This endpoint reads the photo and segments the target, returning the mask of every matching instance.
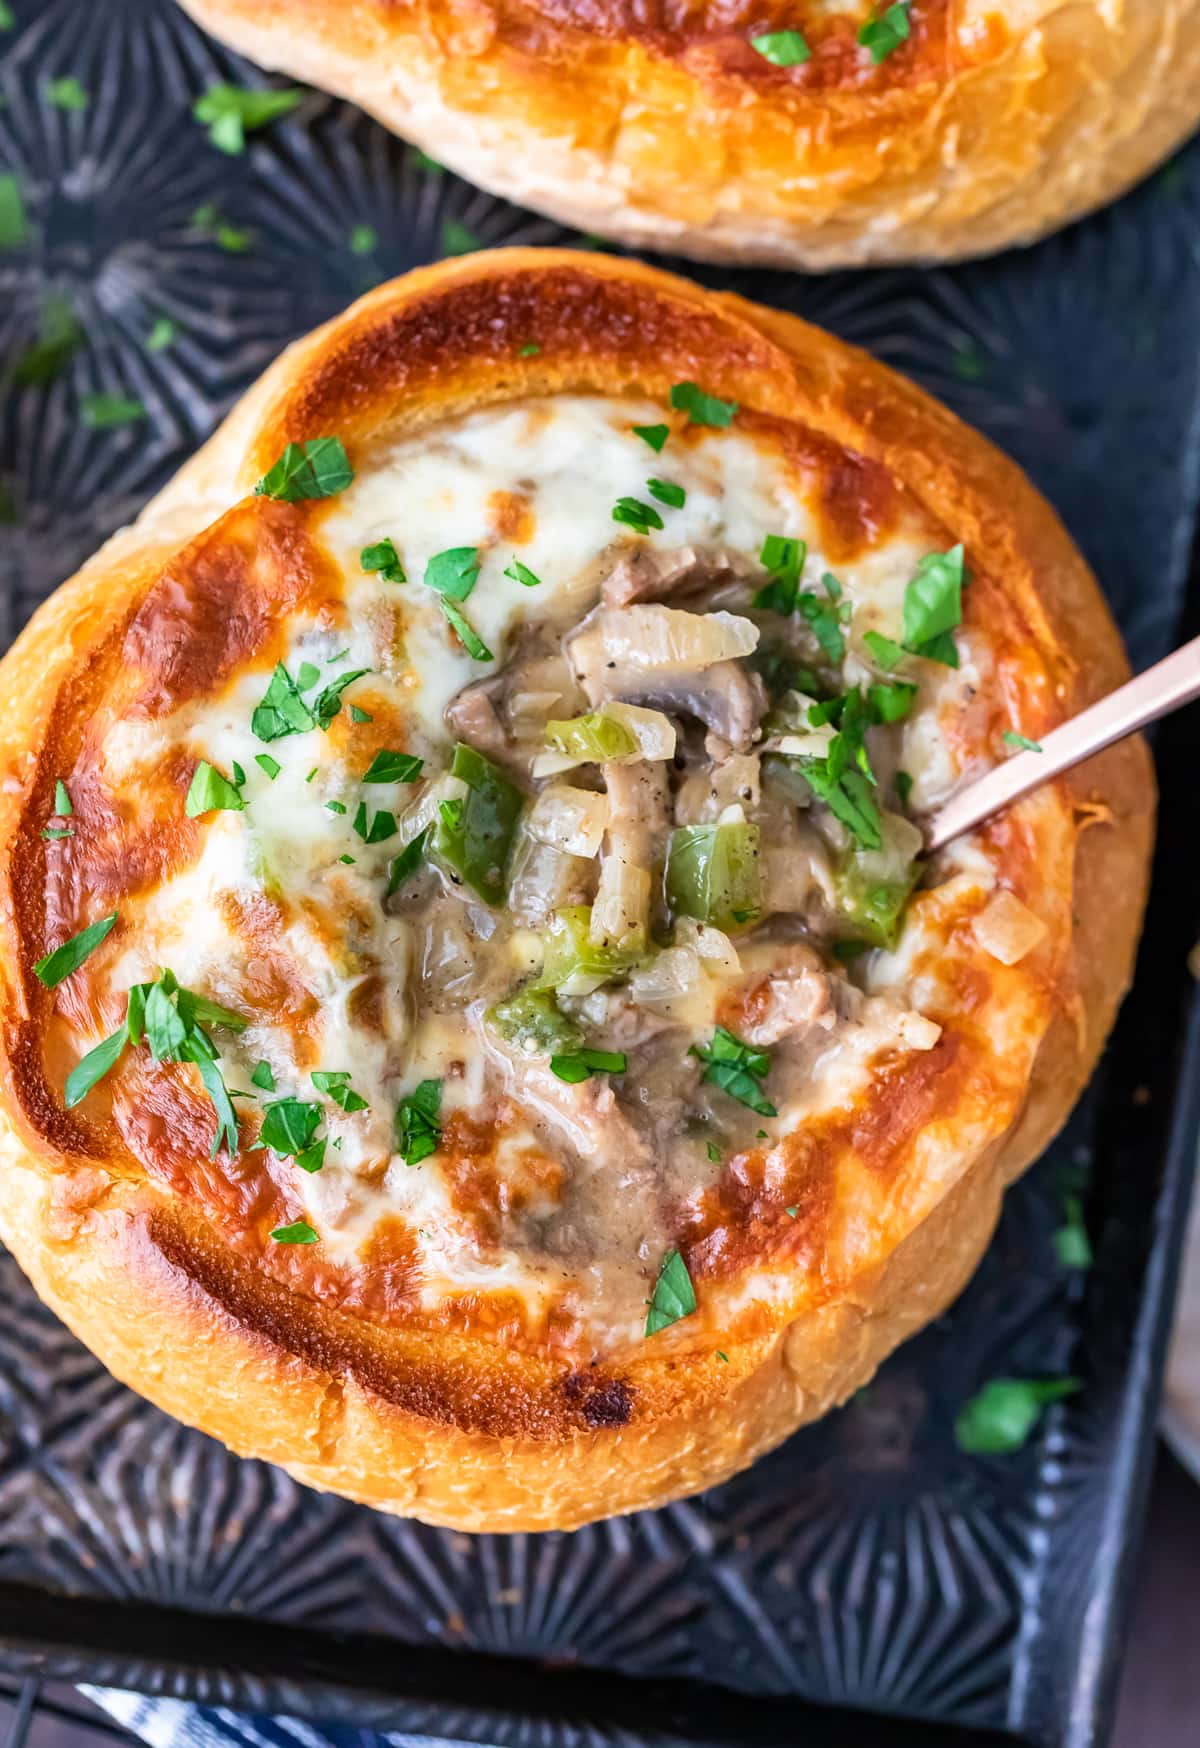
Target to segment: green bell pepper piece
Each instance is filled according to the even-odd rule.
[[[672,910],[726,930],[755,921],[761,912],[761,886],[759,864],[759,827],[747,822],[687,826],[674,831],[669,842],[665,877],[666,895]]]
[[[903,878],[886,880],[873,877],[862,866],[863,857],[852,851],[835,875],[834,886],[838,904],[849,927],[848,938],[863,941],[872,946],[893,949],[901,934],[904,910],[920,873],[919,867],[914,861]]]
[[[433,848],[441,864],[464,879],[480,897],[493,906],[503,903],[507,890],[506,869],[512,842],[525,799],[520,789],[497,766],[472,747],[459,742],[455,748],[450,772],[466,782],[469,790],[460,807],[444,809],[434,833]]]
[[[584,1043],[584,1033],[560,1012],[550,992],[526,986],[490,1010],[485,1018],[500,1037],[530,1054],[549,1055],[574,1052]]]

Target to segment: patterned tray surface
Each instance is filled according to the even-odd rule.
[[[280,1698],[256,1622],[549,1660],[561,1670],[610,1669],[1016,1731],[1039,1742],[1085,1741],[1107,1678],[1087,1663],[1106,1509],[1145,1428],[1129,1421],[1129,1356],[1152,1239],[1178,1002],[1179,918],[1172,941],[1143,971],[1118,1050],[1052,1153],[1010,1196],[1000,1232],[974,1283],[951,1313],[900,1352],[865,1393],[744,1476],[697,1500],[568,1536],[469,1538],[390,1520],[313,1494],[173,1423],[115,1384],[36,1301],[9,1258],[0,1263],[0,1581],[104,1603],[106,1663],[84,1633],[74,1668],[120,1684],[146,1681],[262,1705]],[[15,172],[25,193],[28,239],[0,252],[0,635],[8,641],[35,606],[166,479],[282,345],[379,280],[445,253],[494,244],[580,241],[433,168],[354,110],[314,93],[232,158],[210,147],[189,109],[208,84],[263,79],[204,38],[168,0],[8,0],[15,22],[0,34],[0,173]],[[1013,453],[1055,502],[1102,578],[1139,665],[1166,650],[1183,609],[1200,446],[1200,151],[1193,148],[1118,207],[1027,253],[951,271],[797,276],[700,271],[701,278],[802,313],[912,374]],[[1081,1370],[1087,1388],[1017,1457],[968,1459],[953,1442],[954,1414],[986,1378]],[[245,1622],[247,1653],[182,1673],[111,1649],[112,1602],[196,1609]],[[566,1725],[536,1731],[514,1711],[486,1720],[440,1706],[423,1715],[423,1728],[508,1741],[577,1739]],[[1086,1192],[1096,1260],[1089,1276],[1060,1267],[1051,1238],[1072,1188]],[[146,419],[101,430],[86,427],[85,398],[101,391],[141,400]],[[72,331],[51,370],[37,344]],[[0,1599],[0,1636],[22,1626]],[[703,1724],[680,1717],[680,1736],[699,1741]]]

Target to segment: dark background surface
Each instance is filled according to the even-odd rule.
[[[12,1263],[0,1258],[0,1636],[12,1648],[57,1596],[82,1599],[60,1667],[93,1661],[96,1677],[265,1704],[296,1693],[320,1713],[331,1690],[317,1667],[351,1680],[365,1668],[334,1634],[402,1640],[387,1665],[420,1696],[418,1728],[485,1732],[480,1696],[500,1694],[508,1709],[496,1740],[560,1743],[570,1732],[522,1721],[522,1712],[570,1692],[581,1715],[599,1715],[620,1684],[589,1669],[661,1678],[695,1694],[689,1727],[708,1727],[707,1679],[758,1697],[751,1719],[798,1695],[1083,1747],[1104,1733],[1138,1526],[1172,1258],[1193,1151],[1181,1134],[1169,1173],[1166,1141],[1181,1068],[1186,951],[1195,937],[1194,823],[1170,807],[1140,980],[1097,1080],[1062,1139],[1009,1197],[1000,1232],[971,1288],[949,1314],[898,1353],[865,1394],[728,1486],[661,1512],[563,1537],[460,1538],[323,1499],[180,1428],[116,1385],[33,1299]],[[216,79],[262,80],[204,39],[167,0],[16,0],[17,30],[0,37],[0,167],[21,177],[31,220],[27,246],[0,254],[0,642],[170,475],[286,340],[341,308],[354,293],[415,263],[482,244],[581,241],[433,169],[358,113],[315,94],[231,159],[207,145],[189,106]],[[696,270],[699,277],[799,311],[915,376],[1015,455],[1056,504],[1097,570],[1139,666],[1162,654],[1198,605],[1186,586],[1200,473],[1200,149],[1193,147],[1125,202],[1029,252],[956,269],[799,277]],[[1085,1383],[1015,1458],[964,1459],[951,1431],[958,1408],[989,1376],[1071,1372]],[[1200,1657],[1161,1657],[1189,1601],[1178,1584],[1146,1636],[1147,1700],[1162,1706]],[[170,1609],[215,1611],[221,1631],[190,1636],[208,1665],[182,1673],[149,1638]],[[1087,1276],[1059,1267],[1052,1242],[1069,1192],[1082,1194],[1097,1262]],[[19,380],[53,310],[68,310],[78,338],[44,381]],[[1193,793],[1198,738],[1179,721],[1162,738],[1169,797]],[[87,397],[99,390],[138,398],[146,419],[108,431],[87,428]],[[1166,1481],[1162,1559],[1184,1546],[1191,1505],[1177,1477]],[[47,98],[47,81],[70,75],[85,87],[86,108],[64,111]],[[468,1655],[432,1696],[422,1688],[449,1648]],[[178,327],[166,351],[145,346],[162,315]],[[871,1748],[896,1739],[879,1720]]]

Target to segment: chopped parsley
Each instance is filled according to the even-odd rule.
[[[785,1207],[785,1214],[794,1221],[798,1218],[799,1208],[798,1204]]]
[[[57,841],[75,837],[74,829],[69,827],[47,827],[42,829],[40,835],[44,840]]]
[[[656,454],[661,452],[670,434],[670,427],[664,423],[650,426],[632,426],[632,433],[648,444]]]
[[[300,696],[300,688],[283,664],[279,662],[274,670],[266,692],[261,702],[252,713],[251,724],[252,732],[258,739],[269,742],[294,733],[305,732],[315,726],[313,714]]]
[[[864,642],[878,666],[886,672],[894,671],[908,656],[917,656],[956,669],[960,663],[952,631],[961,624],[961,591],[971,578],[964,565],[964,550],[961,543],[945,553],[931,553],[923,557],[906,588],[903,609],[903,643],[871,630],[864,634]]]
[[[374,720],[371,714],[364,710],[356,704],[352,704],[350,708],[350,716],[353,723],[360,725],[370,723]]]
[[[395,893],[404,882],[423,865],[426,844],[432,828],[428,826],[410,841],[393,861],[391,865],[387,890],[387,896]]]
[[[360,554],[360,566],[365,573],[380,573],[384,581],[397,584],[407,583],[407,577],[393,541],[389,538],[385,538],[377,543],[363,548]]]
[[[441,248],[443,256],[458,256],[473,252],[481,247],[480,239],[467,225],[457,219],[449,218],[444,220],[441,229]]]
[[[375,844],[386,841],[396,834],[398,828],[394,815],[386,810],[378,810],[369,824],[366,803],[360,802],[353,820],[353,828],[357,835],[367,844]]]
[[[812,789],[864,848],[882,848],[882,823],[872,791],[876,783],[866,751],[865,734],[871,720],[871,710],[860,689],[854,686],[844,696],[809,708],[809,721],[813,726],[836,720],[839,728],[823,759],[805,758],[794,761]]]
[[[246,803],[237,786],[205,760],[200,760],[196,766],[185,802],[185,814],[191,819],[209,812],[221,810],[240,811],[245,809]]]
[[[710,1163],[720,1163],[722,1157],[720,1149],[711,1141],[706,1144],[706,1154]]]
[[[859,45],[869,50],[873,62],[878,66],[908,39],[911,33],[910,9],[912,0],[896,0],[884,11],[876,14],[860,28],[857,39]]]
[[[431,557],[426,567],[423,580],[425,585],[443,596],[456,600],[466,600],[475,587],[481,565],[480,555],[476,547],[467,546],[445,550]]]
[[[264,1107],[259,1139],[260,1144],[281,1156],[299,1156],[312,1146],[317,1131],[323,1119],[322,1109],[318,1104],[287,1097],[267,1103]]]
[[[58,375],[84,338],[84,332],[70,298],[52,293],[43,302],[39,316],[38,339],[16,359],[13,369],[13,381],[19,385],[44,384]],[[3,239],[4,214],[3,210],[4,178],[0,178],[0,244]]]
[[[34,965],[33,969],[40,982],[47,988],[55,988],[82,965],[94,950],[106,939],[118,920],[118,912],[115,911],[83,929],[53,950]]]
[[[255,1067],[250,1077],[252,1085],[262,1090],[269,1091],[276,1091],[276,1081],[274,1073],[269,1063],[265,1060],[260,1060]]]
[[[371,669],[349,670],[324,688],[313,701],[312,710],[316,726],[322,730],[327,730],[340,711],[343,703],[342,693],[354,681],[370,673]]]
[[[881,723],[893,723],[908,717],[918,692],[917,685],[897,681],[897,682],[871,684],[866,691],[873,719]]]
[[[790,616],[796,609],[799,593],[799,579],[808,554],[805,541],[776,535],[768,535],[764,541],[759,557],[772,580],[755,594],[751,604],[756,608],[775,612],[785,617]]]
[[[71,75],[45,81],[42,88],[45,99],[53,107],[66,112],[81,112],[87,109],[90,100],[88,92],[77,77]]]
[[[312,1244],[318,1242],[318,1234],[307,1221],[300,1219],[288,1225],[274,1229],[270,1235],[274,1241],[285,1244]]]
[[[350,1087],[350,1071],[319,1071],[312,1071],[310,1078],[317,1090],[324,1093],[347,1114],[367,1109],[368,1101]]]
[[[570,1084],[579,1083],[588,1079],[595,1073],[625,1073],[628,1059],[624,1053],[608,1052],[586,1048],[571,1053],[552,1055],[549,1067],[558,1079]]]
[[[325,809],[334,814],[341,816],[346,814],[348,810],[346,804],[337,799],[326,800],[324,804]]]
[[[158,315],[152,325],[144,342],[145,349],[152,353],[159,353],[168,349],[178,336],[178,324],[167,315]]]
[[[907,807],[911,794],[914,780],[911,774],[905,770],[896,770],[893,780],[894,787],[898,798],[902,806]]]
[[[340,438],[329,436],[287,445],[282,455],[255,486],[255,494],[286,502],[326,498],[344,491],[354,480],[354,471]]]
[[[79,401],[84,426],[93,430],[111,429],[142,421],[148,416],[143,402],[136,398],[108,392],[84,394]]]
[[[0,174],[0,248],[9,249],[21,247],[27,240],[29,228],[20,182],[13,173]]]
[[[301,692],[311,689],[316,683],[320,676],[320,669],[313,663],[304,660],[298,670],[296,678],[297,687]]]
[[[302,100],[303,92],[297,89],[283,90],[245,89],[227,84],[219,84],[209,88],[194,104],[192,113],[195,119],[207,127],[210,143],[228,155],[238,155],[244,151],[246,133],[259,129],[293,110]]]
[[[518,352],[518,356],[523,358],[535,356],[540,354],[542,349],[539,344],[532,342],[528,342],[521,347]]]
[[[70,796],[65,784],[62,780],[57,780],[55,786],[55,800],[54,813],[60,817],[67,817],[72,815],[74,811]]]
[[[727,428],[738,410],[738,403],[723,401],[702,391],[695,382],[685,381],[672,386],[669,397],[671,406],[688,414],[690,423],[721,428]]]
[[[619,499],[612,512],[612,519],[616,522],[630,526],[642,534],[648,534],[651,529],[664,529],[663,519],[654,508],[639,500],[627,496]]]
[[[1038,741],[1030,739],[1019,733],[1011,731],[1005,731],[1002,736],[1004,744],[1015,749],[1041,754],[1044,750],[1042,746]]]
[[[647,480],[647,488],[651,496],[661,503],[673,508],[682,508],[686,501],[686,493],[684,488],[673,482],[665,481],[655,478]]]
[[[684,1260],[677,1249],[671,1249],[664,1255],[648,1307],[644,1332],[646,1337],[653,1336],[676,1322],[693,1314],[697,1307],[694,1288]]]
[[[760,1084],[769,1073],[770,1059],[768,1051],[753,1048],[737,1038],[724,1027],[718,1026],[708,1047],[693,1045],[688,1052],[706,1065],[701,1080],[719,1087],[736,1100],[762,1116],[773,1117],[778,1114],[774,1105],[764,1097]]]
[[[469,655],[476,661],[492,661],[493,653],[471,625],[454,601],[443,596],[439,602],[443,616]]]
[[[365,783],[413,783],[419,778],[424,762],[422,758],[410,754],[387,750],[378,751],[360,780]]]
[[[955,1423],[956,1440],[960,1449],[969,1454],[1006,1454],[1023,1448],[1046,1407],[1077,1392],[1081,1387],[1080,1379],[1069,1377],[1049,1380],[998,1378],[990,1381],[966,1403]]]
[[[265,753],[254,754],[255,761],[272,782],[276,779],[282,768],[279,762],[270,755]]]
[[[504,575],[526,587],[536,587],[541,585],[541,579],[514,555],[511,564],[503,570]]]
[[[802,64],[811,59],[811,50],[800,31],[789,30],[759,34],[749,39],[751,47],[766,60],[777,67],[787,68]]]
[[[406,1165],[414,1166],[436,1152],[441,1142],[440,1111],[442,1083],[439,1079],[427,1079],[418,1084],[412,1093],[401,1100],[395,1120],[397,1150]]]

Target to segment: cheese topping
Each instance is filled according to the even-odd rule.
[[[985,703],[994,687],[994,648],[973,614],[964,555],[894,491],[886,515],[831,505],[828,458],[799,457],[766,419],[690,425],[651,402],[565,395],[484,410],[377,450],[311,525],[333,582],[278,616],[273,647],[163,713],[124,713],[102,730],[97,758],[106,785],[127,792],[175,758],[188,779],[201,761],[229,782],[240,803],[198,812],[194,852],[120,906],[123,927],[89,963],[91,1021],[72,1011],[77,1061],[161,972],[244,1023],[206,1027],[241,1122],[241,1161],[258,1161],[290,1239],[349,1276],[386,1253],[408,1317],[435,1319],[458,1304],[512,1306],[526,1335],[603,1353],[639,1340],[659,1268],[739,1159],[783,1183],[792,1140],[853,1112],[882,1070],[935,1049],[955,1009],[964,953],[958,919],[980,912],[997,882],[993,857],[971,842],[926,868],[908,811],[933,807],[990,753]],[[125,1142],[144,1154],[143,1081],[129,1050],[107,1084]],[[1037,1044],[1016,1002],[1003,1048],[1025,1061]],[[169,1072],[201,1099],[194,1055]],[[660,451],[636,433],[671,422]],[[309,1125],[289,1152],[281,1125]],[[252,1151],[260,1115],[271,1141]]]

